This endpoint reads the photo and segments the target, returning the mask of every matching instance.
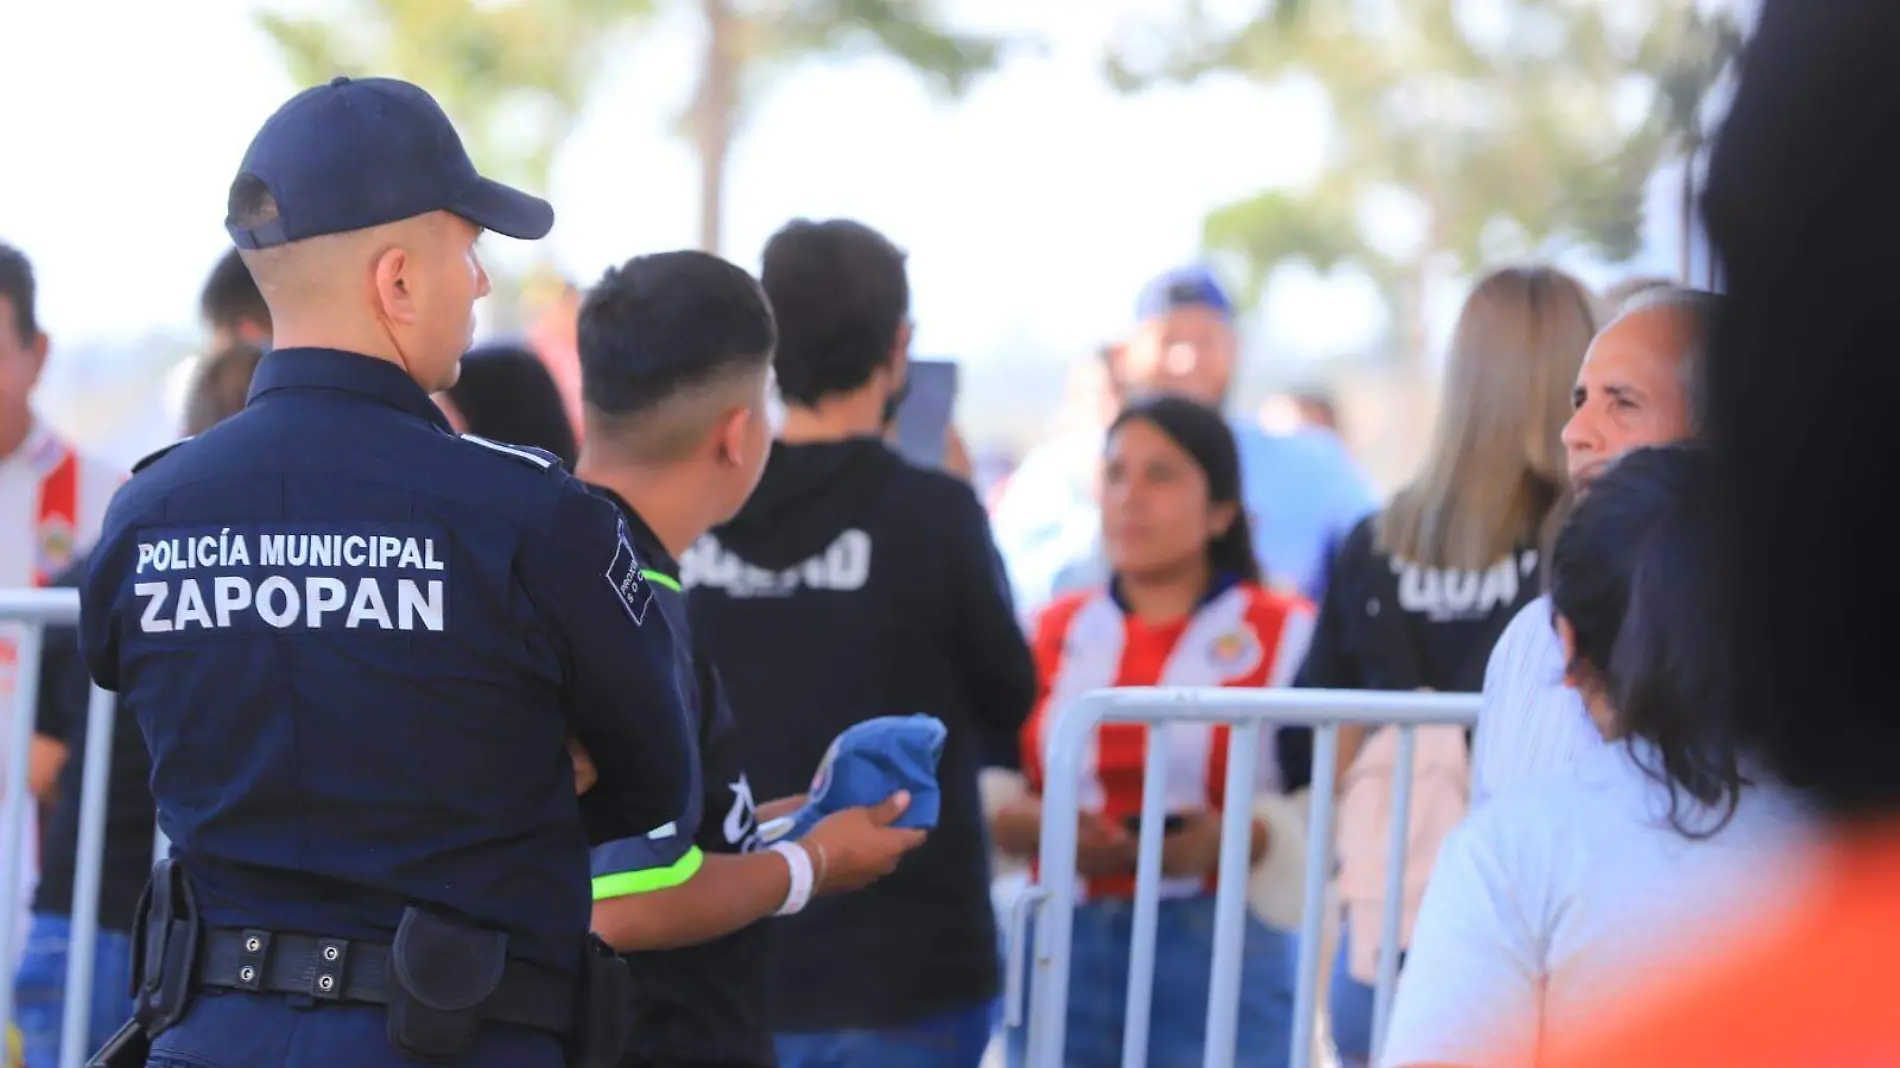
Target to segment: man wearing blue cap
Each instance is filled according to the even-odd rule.
[[[1318,599],[1323,591],[1333,550],[1358,521],[1376,507],[1376,492],[1333,432],[1314,427],[1273,435],[1249,418],[1233,422],[1242,461],[1243,494],[1259,558],[1270,582]],[[1173,392],[1218,408],[1227,401],[1240,357],[1232,301],[1213,273],[1203,266],[1171,270],[1150,281],[1138,299],[1138,323],[1124,344],[1110,350],[1110,371],[1119,395]],[[1040,485],[1013,485],[997,509],[999,532],[1012,531],[1004,547],[1019,605],[1034,610],[1061,592],[1107,581],[1099,546],[1099,515],[1092,505],[1081,507]],[[1081,454],[1099,466],[1100,448]],[[1091,553],[1074,553],[1078,542],[1096,546]],[[1052,559],[1040,545],[1059,550]]]
[[[339,79],[293,97],[258,132],[230,189],[227,228],[271,308],[275,349],[258,366],[244,411],[142,462],[114,501],[82,586],[81,648],[93,678],[130,708],[148,741],[161,828],[173,843],[140,908],[134,1020],[103,1060],[160,1066],[401,1065],[416,1062],[530,1068],[613,1063],[625,1034],[625,967],[591,937],[587,844],[658,825],[695,789],[696,746],[673,678],[674,644],[621,517],[541,451],[454,434],[429,395],[452,384],[472,333],[472,305],[490,289],[474,245],[482,230],[537,240],[553,225],[548,204],[478,176],[444,113],[422,89],[398,81]],[[569,734],[592,753],[599,781],[577,805]]]

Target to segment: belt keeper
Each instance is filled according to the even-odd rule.
[[[332,1001],[340,1000],[344,992],[344,980],[348,957],[348,944],[346,940],[332,939],[319,939],[317,956],[311,980],[309,993],[313,998]]]
[[[271,943],[271,932],[255,929],[244,929],[242,933],[242,944],[238,967],[234,978],[237,988],[255,992],[261,990],[266,976],[266,969]]]

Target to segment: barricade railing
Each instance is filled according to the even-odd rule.
[[[0,806],[0,858],[7,859],[7,875],[0,883],[0,1036],[6,1035],[14,1021],[14,981],[21,946],[14,944],[23,888],[17,865],[25,862],[24,826],[34,811],[26,776],[38,705],[41,658],[46,626],[76,626],[79,615],[78,591],[67,589],[0,589],[0,623],[18,627],[11,731],[5,746],[4,804]],[[69,754],[67,759],[83,759],[80,815],[64,993],[60,1068],[80,1068],[94,1051],[87,1049],[96,944],[115,711],[114,695],[95,686],[89,696],[85,752]],[[165,848],[161,835],[154,846]]]
[[[1250,800],[1257,791],[1262,727],[1313,726],[1313,766],[1290,1065],[1309,1068],[1313,1056],[1328,881],[1333,868],[1339,726],[1399,727],[1374,1016],[1374,1061],[1381,1047],[1397,976],[1406,848],[1417,726],[1470,726],[1477,720],[1477,695],[1369,691],[1127,688],[1088,693],[1058,713],[1046,751],[1038,882],[1026,890],[1011,914],[1008,932],[1006,1010],[1008,1026],[1027,1026],[1028,1068],[1062,1068],[1064,1056],[1073,914],[1077,903],[1077,835],[1082,777],[1093,736],[1104,723],[1143,723],[1154,732],[1146,748],[1122,1068],[1144,1068],[1147,1062],[1168,764],[1167,732],[1171,723],[1225,724],[1231,728],[1224,797]],[[1222,813],[1204,1068],[1231,1068],[1235,1062],[1253,805],[1229,802]],[[1032,916],[1035,940],[1026,1014],[1023,958]]]

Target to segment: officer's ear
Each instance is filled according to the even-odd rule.
[[[379,311],[388,321],[406,324],[418,322],[417,303],[413,285],[409,277],[415,262],[401,246],[393,246],[386,249],[376,258],[374,268],[374,288]]]

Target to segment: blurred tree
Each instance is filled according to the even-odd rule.
[[[1683,161],[1679,205],[1680,216],[1679,277],[1686,284],[1691,282],[1691,257],[1695,226],[1696,166],[1709,142],[1709,131],[1704,117],[1705,101],[1739,56],[1744,42],[1744,32],[1727,13],[1709,14],[1693,7],[1680,22],[1679,39],[1666,43],[1676,49],[1672,62],[1658,78],[1660,120],[1668,131],[1671,148]]]
[[[765,85],[797,63],[810,58],[881,54],[895,59],[915,72],[936,95],[958,98],[981,76],[997,68],[1006,41],[998,37],[952,31],[945,23],[934,0],[691,0],[698,5],[708,30],[699,83],[680,125],[698,153],[701,186],[700,247],[717,250],[720,243],[726,159],[751,105],[761,98]]]
[[[545,190],[553,155],[576,121],[618,29],[653,14],[659,0],[346,0],[321,19],[266,11],[258,17],[301,84],[315,84],[338,74],[385,73],[426,86],[458,122],[481,166]],[[698,80],[677,130],[692,143],[700,169],[700,247],[720,248],[726,162],[749,108],[769,80],[804,59],[871,53],[887,54],[913,69],[933,90],[955,97],[999,63],[1003,40],[946,29],[933,0],[674,0],[694,5],[707,31]]]
[[[1276,267],[1303,260],[1319,271],[1355,266],[1371,279],[1394,314],[1394,348],[1415,360],[1423,355],[1425,288],[1435,268],[1472,273],[1497,257],[1577,241],[1614,263],[1639,250],[1644,186],[1662,159],[1700,144],[1700,102],[1727,62],[1733,27],[1698,13],[1692,0],[1631,0],[1616,19],[1611,5],[1573,0],[1279,0],[1262,0],[1254,16],[1237,27],[1215,25],[1198,0],[1187,0],[1182,18],[1168,28],[1149,27],[1111,51],[1106,66],[1111,81],[1126,92],[1226,71],[1265,85],[1314,84],[1328,97],[1333,129],[1318,176],[1302,187],[1269,190],[1213,211],[1204,223],[1204,244],[1245,264],[1247,301],[1258,301]],[[1382,207],[1391,221],[1394,208],[1417,223],[1416,240],[1392,240],[1393,226],[1368,221]]]
[[[295,82],[314,86],[338,75],[400,77],[424,86],[453,117],[477,166],[497,178],[545,191],[553,158],[578,118],[617,28],[631,16],[648,13],[652,0],[338,0],[321,16],[293,15],[269,8],[258,12],[258,23],[277,45]]]

